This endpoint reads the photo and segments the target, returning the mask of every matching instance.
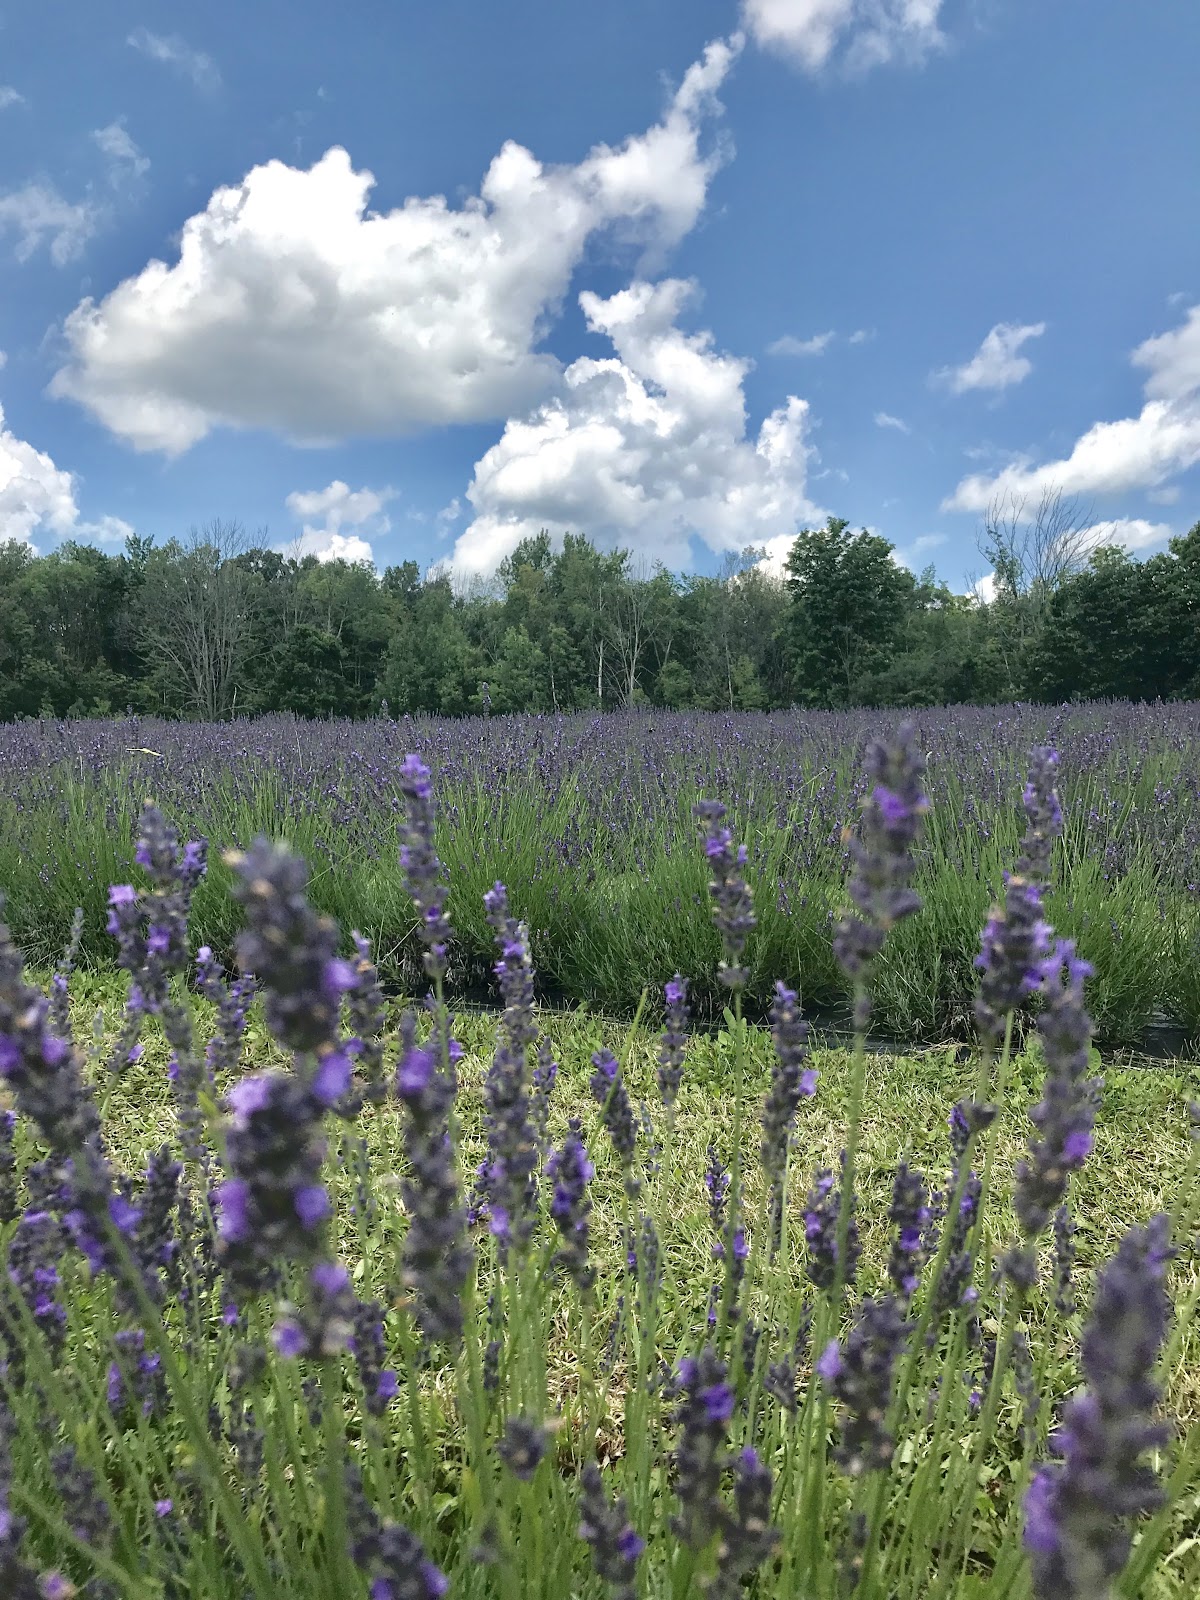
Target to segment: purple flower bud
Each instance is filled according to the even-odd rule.
[[[1106,1593],[1127,1562],[1132,1542],[1131,1523],[1164,1503],[1163,1487],[1141,1456],[1166,1444],[1170,1429],[1155,1419],[1161,1398],[1154,1371],[1169,1321],[1170,1305],[1164,1283],[1166,1264],[1171,1255],[1168,1218],[1160,1215],[1126,1234],[1115,1256],[1099,1274],[1092,1309],[1083,1335],[1082,1356],[1087,1388],[1066,1405],[1061,1430],[1052,1440],[1059,1460],[1037,1470],[1025,1498],[1025,1542],[1031,1558],[1034,1592],[1039,1600],[1089,1600]]]

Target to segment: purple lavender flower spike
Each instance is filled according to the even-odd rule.
[[[832,1171],[825,1169],[817,1172],[806,1200],[805,1217],[805,1233],[808,1252],[807,1271],[810,1280],[818,1289],[831,1289],[837,1278],[837,1244],[841,1191]],[[859,1232],[852,1198],[847,1237],[847,1259],[844,1282],[852,1287],[856,1279],[858,1262],[861,1254]]]
[[[1053,1226],[1055,1269],[1055,1305],[1060,1315],[1068,1318],[1075,1314],[1077,1307],[1074,1290],[1073,1277],[1075,1261],[1075,1237],[1076,1229],[1068,1206],[1063,1204],[1055,1212]]]
[[[404,803],[404,815],[400,827],[401,846],[400,857],[406,885],[418,912],[420,937],[424,946],[423,967],[432,982],[445,975],[451,929],[444,910],[447,891],[444,871],[434,844],[434,805],[429,771],[415,755],[409,755],[398,773],[398,783]]]
[[[140,894],[129,885],[114,885],[109,892],[110,909],[107,927],[118,943],[118,965],[133,974],[141,1001],[147,1010],[157,1013],[170,1006],[168,985],[172,974],[184,971],[188,961],[187,927],[192,898],[207,868],[207,841],[197,839],[180,848],[178,835],[155,805],[147,801],[139,819],[135,858],[150,879],[150,889]]]
[[[462,1294],[475,1257],[466,1236],[466,1216],[449,1129],[449,1119],[455,1093],[453,1066],[459,1052],[454,1040],[449,1041],[450,1071],[446,1072],[434,1050],[416,1045],[414,1017],[407,1012],[401,1022],[401,1055],[396,1074],[396,1093],[408,1109],[403,1142],[409,1171],[402,1185],[402,1199],[410,1220],[403,1247],[403,1279],[413,1298],[415,1316],[426,1337],[458,1346],[463,1336]]]
[[[484,1182],[493,1229],[503,1248],[511,1244],[520,1252],[528,1246],[536,1218],[536,1178],[542,1148],[532,1115],[529,1051],[539,1035],[534,1018],[533,972],[525,926],[509,915],[505,887],[498,882],[484,897],[488,920],[493,929],[499,957],[494,969],[506,1005],[498,1028],[496,1048],[484,1084],[488,1160]]]
[[[338,1262],[319,1261],[309,1273],[306,1302],[301,1308],[285,1307],[273,1331],[273,1342],[280,1355],[289,1359],[302,1355],[319,1361],[336,1356],[349,1349],[353,1342],[360,1308],[352,1289],[348,1270]]]
[[[72,1039],[69,1009],[69,985],[80,950],[84,925],[84,915],[82,907],[75,907],[67,943],[52,979],[49,1012],[49,1024],[53,1031],[61,1038],[70,1043]]]
[[[593,1073],[589,1081],[593,1098],[601,1108],[601,1117],[624,1169],[626,1190],[632,1199],[640,1192],[640,1181],[634,1169],[638,1124],[619,1063],[609,1050],[601,1049],[592,1055]]]
[[[771,1472],[753,1447],[745,1447],[738,1453],[733,1466],[733,1509],[724,1513],[721,1539],[717,1552],[716,1570],[708,1593],[716,1600],[736,1600],[743,1594],[743,1579],[768,1559],[779,1543],[780,1534],[770,1523],[773,1481]]]
[[[350,1467],[346,1472],[346,1506],[351,1558],[367,1579],[370,1600],[440,1600],[450,1586],[447,1578],[428,1558],[421,1540],[402,1524],[381,1519],[366,1497],[358,1469]]]
[[[571,1118],[568,1125],[568,1135],[560,1150],[551,1155],[546,1165],[546,1175],[552,1187],[550,1210],[562,1242],[554,1258],[555,1265],[572,1279],[583,1295],[589,1294],[595,1283],[595,1271],[589,1261],[589,1230],[592,1205],[586,1188],[595,1172],[581,1138],[582,1128],[579,1119]]]
[[[206,945],[196,952],[195,984],[197,988],[216,1008],[215,1027],[206,1045],[203,1066],[189,1054],[182,1073],[175,1079],[185,1156],[198,1159],[202,1156],[201,1140],[203,1123],[200,1107],[201,1096],[215,1097],[217,1077],[233,1074],[240,1062],[248,1010],[256,988],[256,979],[248,972],[230,983]]]
[[[1061,941],[1042,967],[1044,1006],[1037,1024],[1047,1065],[1041,1101],[1029,1112],[1038,1134],[1030,1139],[1029,1154],[1017,1166],[1014,1204],[1026,1242],[1033,1243],[1048,1226],[1054,1211],[1064,1198],[1071,1173],[1082,1165],[1091,1149],[1101,1080],[1087,1077],[1091,1023],[1084,1005],[1083,984],[1093,969],[1076,955],[1072,941]]]
[[[269,1285],[275,1265],[281,1258],[308,1265],[321,1256],[328,1199],[320,1178],[327,1147],[322,1129],[323,1107],[295,1074],[275,1070],[241,1081],[227,1098],[231,1111],[226,1134],[226,1155],[230,1177],[215,1190],[218,1219],[218,1257],[236,1294],[254,1295]]]
[[[841,1405],[841,1438],[834,1457],[851,1477],[889,1467],[896,1442],[885,1426],[891,1398],[893,1368],[905,1344],[907,1326],[899,1300],[890,1294],[879,1299],[867,1298],[862,1302],[843,1346],[832,1340],[817,1362],[817,1370]]]
[[[675,1104],[682,1077],[688,1034],[689,1010],[687,1003],[687,981],[677,973],[665,986],[666,1019],[659,1050],[657,1080],[662,1102],[669,1118],[673,1117]]]
[[[983,1184],[974,1169],[968,1169],[957,1209],[953,1217],[945,1217],[946,1203],[959,1185],[962,1165],[972,1141],[990,1126],[998,1111],[995,1106],[963,1099],[954,1106],[948,1120],[954,1159],[950,1173],[947,1195],[938,1194],[936,1208],[931,1201],[931,1215],[926,1232],[926,1248],[930,1252],[937,1248],[939,1234],[937,1224],[944,1221],[950,1236],[942,1272],[932,1290],[935,1319],[940,1319],[953,1310],[972,1307],[977,1297],[977,1291],[973,1286],[974,1256],[969,1247],[970,1235],[977,1222]],[[930,1339],[935,1336],[931,1326]]]
[[[707,1164],[704,1181],[706,1191],[708,1195],[710,1220],[713,1232],[722,1253],[725,1228],[725,1215],[728,1193],[731,1183],[731,1175],[715,1145],[709,1144],[707,1152]]]
[[[19,1213],[17,1198],[15,1144],[16,1114],[9,1110],[0,1110],[0,1226],[14,1221]]]
[[[80,1462],[73,1447],[67,1444],[52,1453],[50,1460],[52,1477],[62,1502],[63,1515],[68,1527],[77,1539],[87,1546],[106,1552],[112,1540],[113,1522],[111,1509],[94,1473]]]
[[[1052,929],[1042,913],[1041,888],[1015,875],[1006,875],[1003,903],[992,910],[983,930],[980,953],[973,962],[981,977],[974,1007],[979,1034],[985,1045],[995,1049],[1004,1036],[1007,1014],[1018,1012],[1040,985],[1043,964],[1050,950]]]
[[[354,1315],[354,1328],[351,1346],[364,1392],[366,1410],[372,1416],[378,1417],[384,1414],[388,1405],[398,1392],[397,1374],[386,1366],[386,1350],[384,1334],[383,1307],[378,1301],[357,1304]]]
[[[506,1423],[503,1435],[497,1447],[497,1452],[506,1466],[521,1481],[530,1482],[546,1452],[549,1436],[544,1426],[526,1416],[511,1416]]]
[[[144,1176],[133,1234],[133,1248],[147,1291],[156,1302],[160,1302],[165,1290],[164,1276],[171,1271],[179,1248],[172,1225],[172,1215],[177,1205],[183,1168],[172,1156],[170,1147],[164,1144],[150,1159]]]
[[[728,1427],[734,1408],[734,1392],[726,1380],[726,1368],[711,1346],[705,1346],[698,1357],[681,1359],[673,1385],[680,1398],[672,1419],[680,1430],[675,1456],[676,1486],[679,1509],[670,1526],[687,1548],[699,1551],[709,1543],[720,1524],[724,1508],[719,1493],[726,1464]]]
[[[1029,1552],[1036,1600],[1090,1600],[1107,1595],[1130,1554],[1132,1520],[1164,1504],[1163,1490],[1154,1472],[1141,1462],[1145,1452],[1165,1445],[1171,1430],[1153,1419],[1162,1398],[1153,1373],[1169,1322],[1170,1304],[1163,1280],[1171,1253],[1168,1218],[1161,1215],[1125,1234],[1117,1252],[1098,1276],[1095,1297],[1082,1339],[1082,1364],[1088,1387],[1068,1404],[1053,1444],[1059,1460],[1038,1469],[1025,1497],[1025,1545]]]
[[[168,1391],[161,1357],[156,1351],[146,1351],[146,1337],[143,1329],[122,1329],[114,1336],[115,1358],[109,1367],[107,1381],[107,1397],[110,1410],[118,1420],[132,1421],[138,1412],[146,1418],[166,1413],[168,1401]]]
[[[1040,986],[1043,964],[1050,953],[1052,930],[1043,913],[1042,896],[1048,881],[1052,843],[1062,833],[1062,811],[1053,785],[1058,755],[1048,747],[1038,747],[1031,753],[1030,776],[1023,793],[1028,825],[1014,873],[1006,874],[1003,901],[991,911],[983,932],[980,952],[974,963],[981,976],[974,1011],[982,1042],[994,1049],[1004,1036],[1007,1015],[1018,1011]]]
[[[595,1462],[589,1461],[582,1468],[581,1477],[579,1537],[591,1548],[593,1565],[598,1576],[608,1587],[611,1600],[637,1600],[637,1562],[646,1545],[630,1524],[625,1497],[609,1498],[604,1489],[600,1471]]]
[[[771,1031],[774,1048],[770,1086],[763,1107],[761,1157],[770,1193],[770,1236],[772,1253],[777,1249],[782,1236],[785,1181],[789,1148],[797,1111],[802,1100],[815,1092],[817,1074],[809,1064],[808,1025],[800,1018],[797,994],[778,981],[770,1013]]]
[[[49,1211],[29,1209],[23,1215],[9,1244],[7,1270],[9,1280],[24,1300],[53,1360],[57,1360],[62,1351],[68,1314],[59,1294],[60,1282],[57,1264],[61,1259],[67,1242],[64,1226]],[[10,1336],[6,1318],[0,1325],[0,1349],[5,1349],[11,1371],[18,1377],[23,1369],[24,1347],[21,1339]]]
[[[338,1045],[342,998],[357,980],[350,964],[336,956],[337,928],[332,919],[314,912],[307,900],[308,869],[302,858],[260,837],[247,853],[230,852],[226,858],[235,871],[233,894],[245,909],[247,926],[237,939],[237,956],[243,972],[253,972],[263,992],[265,1017],[269,1028],[283,1046],[298,1053],[322,1051]]]
[[[916,744],[913,724],[905,722],[890,742],[875,740],[867,748],[864,764],[869,787],[856,829],[847,829],[844,836],[855,868],[847,889],[853,907],[839,921],[833,947],[841,966],[860,993],[854,1026],[864,1029],[869,1019],[868,1003],[862,988],[891,928],[920,909],[920,898],[909,885],[914,868],[913,852],[929,802],[921,785],[926,763]]]
[[[9,1600],[47,1600],[48,1592],[33,1569],[22,1558],[21,1549],[26,1529],[25,1520],[17,1516],[10,1508],[10,1491],[12,1475],[10,1441],[15,1436],[16,1426],[4,1396],[0,1393],[0,1592]]]
[[[714,922],[721,937],[723,952],[717,975],[723,984],[734,991],[744,988],[748,980],[748,971],[740,964],[750,935],[756,923],[752,899],[744,874],[748,853],[746,845],[734,846],[731,830],[723,825],[726,814],[726,807],[718,801],[708,800],[694,804],[693,812],[704,838],[705,853],[712,873],[709,888]]]
[[[535,1062],[532,1075],[532,1087],[530,1112],[540,1148],[547,1149],[550,1100],[559,1072],[559,1066],[553,1055],[549,1041],[544,1036],[538,1040]]]
[[[1027,825],[1015,871],[1018,876],[1036,884],[1045,885],[1050,881],[1053,844],[1063,833],[1063,813],[1055,785],[1059,760],[1058,754],[1051,746],[1039,746],[1032,751],[1028,778],[1023,794]]]
[[[356,931],[351,934],[356,953],[352,964],[356,982],[347,995],[347,1018],[350,1031],[356,1044],[354,1053],[357,1072],[362,1080],[362,1099],[371,1104],[380,1104],[386,1097],[387,1089],[384,1073],[384,1034],[387,1019],[386,1004],[377,968],[373,960],[370,942]]]
[[[50,1030],[49,1003],[40,990],[24,982],[24,964],[6,925],[0,921],[0,1074],[15,1099],[17,1111],[35,1123],[50,1150],[60,1179],[69,1173],[73,1210],[96,1242],[95,1264],[111,1265],[105,1243],[114,1199],[113,1178],[103,1144],[99,1117],[91,1087],[85,1082],[76,1049]]]
[[[895,1231],[889,1264],[889,1276],[901,1303],[907,1304],[916,1292],[926,1258],[926,1238],[931,1218],[928,1189],[922,1174],[902,1162],[896,1169],[893,1185],[893,1195],[889,1215]]]

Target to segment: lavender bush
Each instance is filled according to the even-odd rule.
[[[1199,1139],[1163,1212],[1136,1219],[1092,1283],[1077,1261],[1078,1185],[1104,1117],[1087,1012],[1088,964],[1050,928],[1050,884],[1064,826],[1050,752],[1035,750],[1012,872],[978,942],[981,1030],[972,1091],[951,1108],[941,1170],[873,1170],[865,1126],[886,1060],[868,1054],[863,1033],[889,945],[921,920],[913,854],[937,822],[914,729],[904,724],[864,751],[866,782],[845,844],[853,872],[835,940],[860,1029],[847,1073],[841,1157],[813,1173],[805,1124],[830,1088],[792,989],[777,985],[769,1019],[774,1062],[760,1097],[745,1003],[759,912],[748,876],[752,855],[715,799],[696,806],[725,1006],[721,1131],[703,1169],[686,1140],[695,1103],[686,982],[668,978],[665,1032],[639,1063],[636,1027],[618,1052],[598,1037],[573,1091],[534,1006],[531,937],[502,884],[489,882],[483,908],[504,1008],[482,1084],[471,1078],[445,990],[453,932],[429,771],[415,755],[397,767],[396,816],[428,994],[390,1030],[372,949],[360,932],[347,961],[299,856],[264,839],[222,861],[243,913],[233,980],[205,946],[190,956],[188,918],[207,860],[147,805],[135,851],[144,876],[108,896],[129,997],[115,1053],[99,1028],[90,1050],[75,1040],[70,1002],[75,940],[46,993],[31,981],[7,926],[0,936],[0,1250],[0,1594],[28,1600],[131,1596],[141,1600],[491,1597],[848,1596],[855,1600],[1096,1600],[1195,1593],[1199,1434],[1173,1424],[1164,1397],[1187,1350],[1199,1289],[1186,1275],[1200,1217]],[[141,1173],[123,1170],[124,1130],[103,1113],[140,1033],[169,1059],[176,1130]],[[1043,1080],[1014,1173],[1006,1169],[997,1132],[1017,1074],[1034,1064]],[[1013,1020],[1029,1012],[1038,1043],[1018,1059]],[[700,1238],[679,1229],[698,1203],[710,1216]],[[660,1108],[637,1104],[641,1083],[658,1083]],[[269,1064],[243,1069],[247,1039]],[[198,1043],[200,1004],[215,1032]]]
[[[286,837],[310,865],[313,906],[369,936],[383,974],[413,992],[424,979],[418,917],[395,846],[398,769],[410,751],[438,775],[437,851],[446,871],[449,993],[484,992],[495,956],[483,895],[502,878],[546,993],[632,1011],[645,985],[656,995],[676,972],[688,976],[693,1011],[718,1016],[728,996],[716,979],[720,937],[698,910],[706,892],[705,864],[694,849],[693,802],[719,796],[734,834],[747,844],[757,923],[744,955],[746,1012],[764,1021],[778,980],[802,991],[807,1012],[850,1008],[854,986],[832,954],[848,864],[844,836],[865,791],[864,751],[877,725],[895,728],[889,713],[675,714],[653,713],[302,723],[284,715],[217,725],[130,719],[0,726],[0,879],[8,894],[10,927],[31,961],[50,968],[66,943],[74,907],[83,906],[82,960],[109,961],[107,886],[128,881],[140,797],[151,792],[181,831],[212,840],[212,864],[193,904],[193,933],[228,967],[239,925],[221,850],[263,834]],[[914,883],[925,909],[887,940],[871,980],[874,1026],[906,1040],[970,1033],[975,1009],[979,931],[1005,870],[1034,881],[1019,865],[1026,754],[1052,728],[1067,829],[1044,900],[1048,919],[1094,969],[1088,1006],[1100,1038],[1131,1043],[1157,1011],[1194,1032],[1200,1027],[1200,706],[1105,704],[1045,709],[1016,706],[922,711],[919,738],[931,806],[917,845]]]

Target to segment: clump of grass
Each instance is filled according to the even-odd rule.
[[[789,992],[777,990],[769,1034],[741,1014],[751,911],[741,854],[718,806],[702,813],[726,1012],[721,1030],[688,1041],[675,1094],[683,1003],[676,991],[672,1041],[580,1013],[554,1019],[534,1010],[529,934],[497,890],[485,907],[504,1010],[498,1020],[450,1016],[444,996],[448,924],[427,773],[413,761],[399,771],[407,887],[420,912],[429,999],[416,1013],[387,1005],[365,940],[347,963],[334,926],[311,908],[302,863],[266,842],[228,865],[247,923],[239,950],[259,989],[255,1004],[200,951],[198,995],[184,934],[204,852],[181,849],[156,811],[143,814],[138,855],[146,886],[109,895],[123,982],[59,970],[44,998],[0,933],[0,1070],[19,1113],[0,1122],[0,1244],[10,1265],[0,1298],[0,1570],[7,1594],[171,1597],[525,1595],[964,1597],[1190,1595],[1200,1575],[1188,1522],[1200,1491],[1193,1313],[1200,1286],[1187,1251],[1200,1206],[1191,1076],[1114,1071],[1098,1086],[1073,955],[1048,946],[1035,846],[1055,833],[1035,805],[1019,869],[985,936],[985,1001],[1008,971],[1044,997],[1037,1043],[1013,1049],[1013,1013],[983,1018],[983,1051],[893,1058],[812,1049]],[[853,908],[837,929],[861,1027],[892,941],[916,923],[908,850],[924,817],[917,760],[902,740],[876,749],[854,854]],[[1025,908],[1038,963],[1005,970]],[[1034,1213],[1063,1201],[1052,1230]]]

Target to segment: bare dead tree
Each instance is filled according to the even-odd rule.
[[[1083,507],[1076,497],[1065,497],[1060,487],[1045,487],[1034,506],[1028,497],[1005,491],[994,497],[987,510],[977,546],[994,571],[998,592],[1026,601],[1026,609],[1039,619],[1056,589],[1085,565],[1093,544],[1088,533],[1093,524],[1093,507]]]
[[[1084,508],[1075,497],[1066,497],[1059,487],[1046,487],[1034,505],[1026,497],[1009,492],[998,494],[987,509],[977,546],[994,573],[996,611],[994,637],[1007,675],[1015,682],[1020,676],[1026,651],[1039,634],[1056,590],[1085,565],[1094,543],[1088,533],[1093,524],[1092,507]]]
[[[247,548],[246,534],[239,523],[214,519],[201,529],[191,528],[183,541],[173,540],[152,556],[140,596],[140,631],[143,651],[172,670],[188,704],[202,717],[214,721],[230,714],[235,702],[237,678],[252,625],[253,577],[233,559]]]

